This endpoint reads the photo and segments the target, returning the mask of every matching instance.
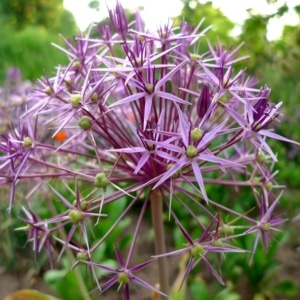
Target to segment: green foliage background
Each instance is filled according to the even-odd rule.
[[[11,26],[18,30],[23,29],[28,26],[35,26],[42,27],[51,32],[60,32],[61,34],[68,35],[73,33],[73,31],[76,27],[76,23],[72,14],[63,8],[63,0],[1,0],[0,7],[1,16],[9,26]]]
[[[16,67],[20,69],[24,79],[34,80],[46,74],[51,76],[56,65],[68,63],[66,57],[51,45],[52,42],[58,44],[63,45],[62,39],[59,37],[59,33],[67,37],[72,37],[77,31],[77,26],[73,15],[68,11],[64,9],[62,0],[1,0],[0,5],[0,33],[1,37],[0,46],[0,84],[4,82],[6,72],[9,67]]]

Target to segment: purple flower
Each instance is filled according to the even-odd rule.
[[[16,186],[19,181],[19,175],[27,173],[31,167],[30,160],[35,151],[37,135],[37,118],[28,115],[25,119],[19,119],[16,129],[12,122],[10,130],[0,134],[0,153],[3,153],[0,157],[0,170],[3,170],[2,177],[6,179],[6,183],[9,183],[11,186],[11,191],[9,201],[9,212],[12,208],[14,203],[14,198]]]
[[[51,267],[53,267],[53,252],[55,252],[55,242],[52,237],[52,229],[48,229],[47,224],[40,224],[41,219],[30,209],[26,209],[25,207],[21,207],[26,217],[20,217],[20,220],[24,222],[26,226],[15,229],[17,230],[21,230],[26,232],[28,236],[27,239],[27,243],[32,242],[33,244],[33,250],[35,254],[35,259],[37,259],[37,256],[40,251],[45,248],[48,256]]]
[[[173,165],[169,168],[156,184],[154,189],[186,166],[191,166],[195,177],[204,198],[207,202],[208,200],[206,193],[200,166],[199,168],[199,161],[204,162],[210,162],[218,164],[222,170],[228,167],[235,167],[239,164],[216,156],[208,150],[208,145],[221,134],[223,128],[226,124],[226,120],[209,132],[205,132],[200,128],[191,128],[190,123],[184,114],[179,111],[179,127],[180,127],[182,136],[180,141],[182,146],[178,146],[170,143],[155,143],[167,149],[176,152],[180,155]]]
[[[184,248],[159,255],[153,256],[156,258],[167,256],[174,256],[183,255],[189,253],[190,257],[180,287],[181,288],[184,282],[187,278],[190,273],[195,267],[199,262],[203,261],[210,271],[219,282],[223,285],[225,285],[221,277],[207,258],[207,255],[211,252],[217,253],[238,252],[245,252],[245,250],[237,248],[227,245],[220,240],[214,240],[212,226],[214,225],[214,221],[212,221],[209,226],[207,226],[200,237],[195,241],[192,238],[179,222],[176,222],[177,225],[184,237],[187,241],[188,245]]]
[[[116,32],[121,35],[124,40],[128,32],[128,25],[126,16],[123,8],[119,0],[117,0],[116,5],[114,10],[108,9],[109,13],[110,19],[114,28],[115,32]]]
[[[110,267],[104,265],[89,261],[81,261],[84,263],[94,268],[98,268],[102,270],[107,271],[109,279],[101,285],[101,294],[107,290],[111,287],[116,284],[119,286],[118,289],[123,288],[123,293],[124,299],[129,300],[130,298],[130,288],[132,285],[136,290],[136,285],[142,286],[158,293],[165,296],[163,293],[142,279],[134,274],[142,270],[154,261],[154,258],[147,261],[137,265],[133,267],[128,267],[128,259],[125,263],[116,245],[115,247],[115,251],[116,257],[119,267],[118,269],[114,269]],[[93,291],[97,291],[97,289]]]
[[[182,63],[175,67],[161,79],[157,81],[155,78],[155,67],[149,65],[146,73],[147,75],[145,79],[138,76],[139,81],[131,79],[130,82],[137,90],[141,90],[141,92],[136,93],[127,97],[126,97],[119,101],[110,105],[110,109],[117,105],[129,104],[133,101],[139,100],[144,108],[141,116],[143,120],[143,130],[145,130],[147,122],[148,122],[153,105],[156,101],[156,98],[160,98],[162,100],[169,100],[174,103],[186,104],[189,105],[189,103],[170,93],[165,92],[161,91],[161,87],[166,84],[166,82],[170,80],[175,73],[179,71],[181,67],[186,63],[182,61]],[[158,105],[167,105],[162,103]]]
[[[90,210],[88,202],[83,199],[82,201],[81,197],[77,182],[76,181],[75,200],[73,204],[72,204],[56,190],[51,186],[49,186],[55,195],[59,197],[62,202],[68,209],[66,212],[56,216],[44,221],[39,221],[38,225],[48,226],[51,224],[56,224],[56,230],[60,227],[64,227],[67,223],[72,225],[69,231],[66,239],[58,257],[58,261],[59,260],[70,242],[77,229],[79,229],[83,237],[84,243],[89,252],[89,242],[87,230],[85,222],[94,217],[100,218],[101,217],[106,216],[100,212],[96,213],[89,211]]]
[[[270,239],[273,231],[280,231],[277,227],[287,220],[281,217],[281,215],[275,216],[273,214],[275,208],[283,193],[282,191],[277,197],[273,203],[268,207],[266,201],[261,201],[260,204],[259,219],[256,224],[246,231],[245,234],[252,233],[256,234],[254,243],[252,251],[252,254],[250,262],[251,263],[257,247],[260,236],[261,237],[263,244],[265,250],[267,250],[269,245]]]

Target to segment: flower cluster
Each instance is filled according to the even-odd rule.
[[[97,285],[97,290],[104,291],[116,283],[124,287],[124,298],[129,299],[131,285],[137,284],[163,294],[168,294],[168,284],[164,278],[164,262],[168,256],[188,253],[190,257],[184,278],[202,261],[206,265],[219,282],[223,283],[222,277],[209,260],[209,253],[241,252],[252,249],[239,249],[232,244],[241,235],[256,234],[253,255],[259,238],[268,246],[271,233],[285,220],[273,214],[282,192],[276,181],[273,166],[277,159],[268,143],[269,138],[298,144],[273,132],[271,124],[278,119],[281,103],[273,104],[270,100],[270,90],[267,86],[259,87],[254,79],[246,76],[244,70],[236,72],[233,64],[245,58],[236,58],[239,48],[229,51],[219,43],[215,46],[208,44],[208,52],[201,53],[206,29],[200,30],[201,22],[196,28],[183,22],[178,28],[168,23],[154,32],[146,31],[138,12],[135,21],[128,23],[122,6],[118,1],[115,8],[109,11],[112,27],[102,24],[90,29],[85,36],[81,34],[72,41],[65,39],[67,49],[57,47],[69,57],[68,66],[58,66],[55,77],[39,79],[35,91],[29,96],[26,108],[18,112],[17,123],[0,134],[0,183],[11,187],[9,209],[13,209],[16,184],[25,183],[24,206],[26,229],[37,253],[44,246],[50,254],[53,243],[62,242],[61,256],[68,247],[78,252],[79,261],[88,265],[96,278],[96,268],[110,272],[113,276],[105,283]],[[94,252],[141,198],[144,203],[126,262],[116,247],[115,254],[120,267],[115,270],[93,259]],[[151,213],[155,233],[156,251],[148,261],[134,267],[129,267],[139,234],[140,225],[146,213]],[[252,191],[258,215],[233,210],[234,204],[242,201],[236,192],[229,206],[225,205],[217,198],[212,198],[207,185],[230,187]],[[87,234],[92,224],[97,224],[110,217],[110,212],[104,209],[125,196],[129,199],[127,206],[108,232],[96,242]],[[163,230],[163,213],[168,215],[167,221],[177,226],[187,242],[183,249],[165,252]],[[154,260],[159,262],[160,291],[133,274],[149,265]],[[32,211],[36,197],[47,206],[59,201],[66,209],[44,219]],[[184,227],[177,211],[173,209],[174,201],[192,218],[203,234],[193,238]],[[67,225],[69,229],[67,239],[62,239],[59,232]],[[235,226],[223,219],[241,221],[244,226]],[[80,192],[83,186],[91,187],[88,194]],[[62,194],[59,186],[67,187],[68,193]],[[203,222],[199,215],[206,215],[210,222]]]

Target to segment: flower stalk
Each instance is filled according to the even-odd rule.
[[[156,255],[162,254],[166,252],[166,247],[165,230],[163,212],[163,199],[161,193],[155,190],[150,192],[151,214],[154,233],[155,251]],[[159,285],[160,289],[164,294],[168,295],[169,291],[169,267],[167,257],[163,256],[157,260],[158,267]],[[159,297],[163,297],[161,294]]]

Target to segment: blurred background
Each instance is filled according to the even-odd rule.
[[[133,18],[136,8],[139,8],[149,30],[154,30],[161,24],[169,20],[174,21],[175,26],[183,20],[195,25],[205,17],[203,27],[213,25],[212,29],[206,34],[212,45],[219,41],[226,47],[235,47],[245,41],[239,56],[249,55],[248,59],[237,64],[236,68],[246,68],[248,74],[257,78],[262,85],[266,84],[272,89],[271,98],[274,103],[283,101],[281,122],[276,125],[276,130],[279,134],[300,142],[300,6],[299,1],[260,0],[252,1],[228,0],[203,1],[191,0],[121,0],[129,18]],[[80,31],[86,31],[91,24],[107,21],[107,8],[114,5],[114,1],[90,0],[0,0],[0,89],[8,84],[9,69],[16,68],[20,70],[19,81],[33,83],[38,78],[46,75],[50,77],[55,74],[55,66],[68,63],[66,56],[50,44],[54,43],[63,46],[63,42],[60,35],[70,39]],[[280,160],[276,167],[279,171],[277,182],[288,186],[281,202],[281,208],[289,220],[286,225],[284,237],[278,238],[278,243],[269,258],[274,260],[260,265],[261,274],[252,274],[258,287],[263,285],[265,276],[275,259],[277,265],[284,265],[285,273],[291,275],[291,279],[300,278],[299,225],[298,219],[300,203],[300,162],[299,147],[275,141],[273,146]],[[0,221],[0,252],[6,254],[0,258],[3,269],[13,268],[14,256],[10,253],[14,242],[3,241],[3,237],[11,233],[10,226],[16,221],[7,219],[6,207],[2,202]],[[291,292],[282,298],[259,298],[263,299],[298,299],[299,281],[293,280],[285,283],[280,291],[285,290]],[[244,266],[244,272],[250,272]],[[230,280],[234,283],[234,274]],[[227,298],[231,299],[246,299],[244,298]]]

